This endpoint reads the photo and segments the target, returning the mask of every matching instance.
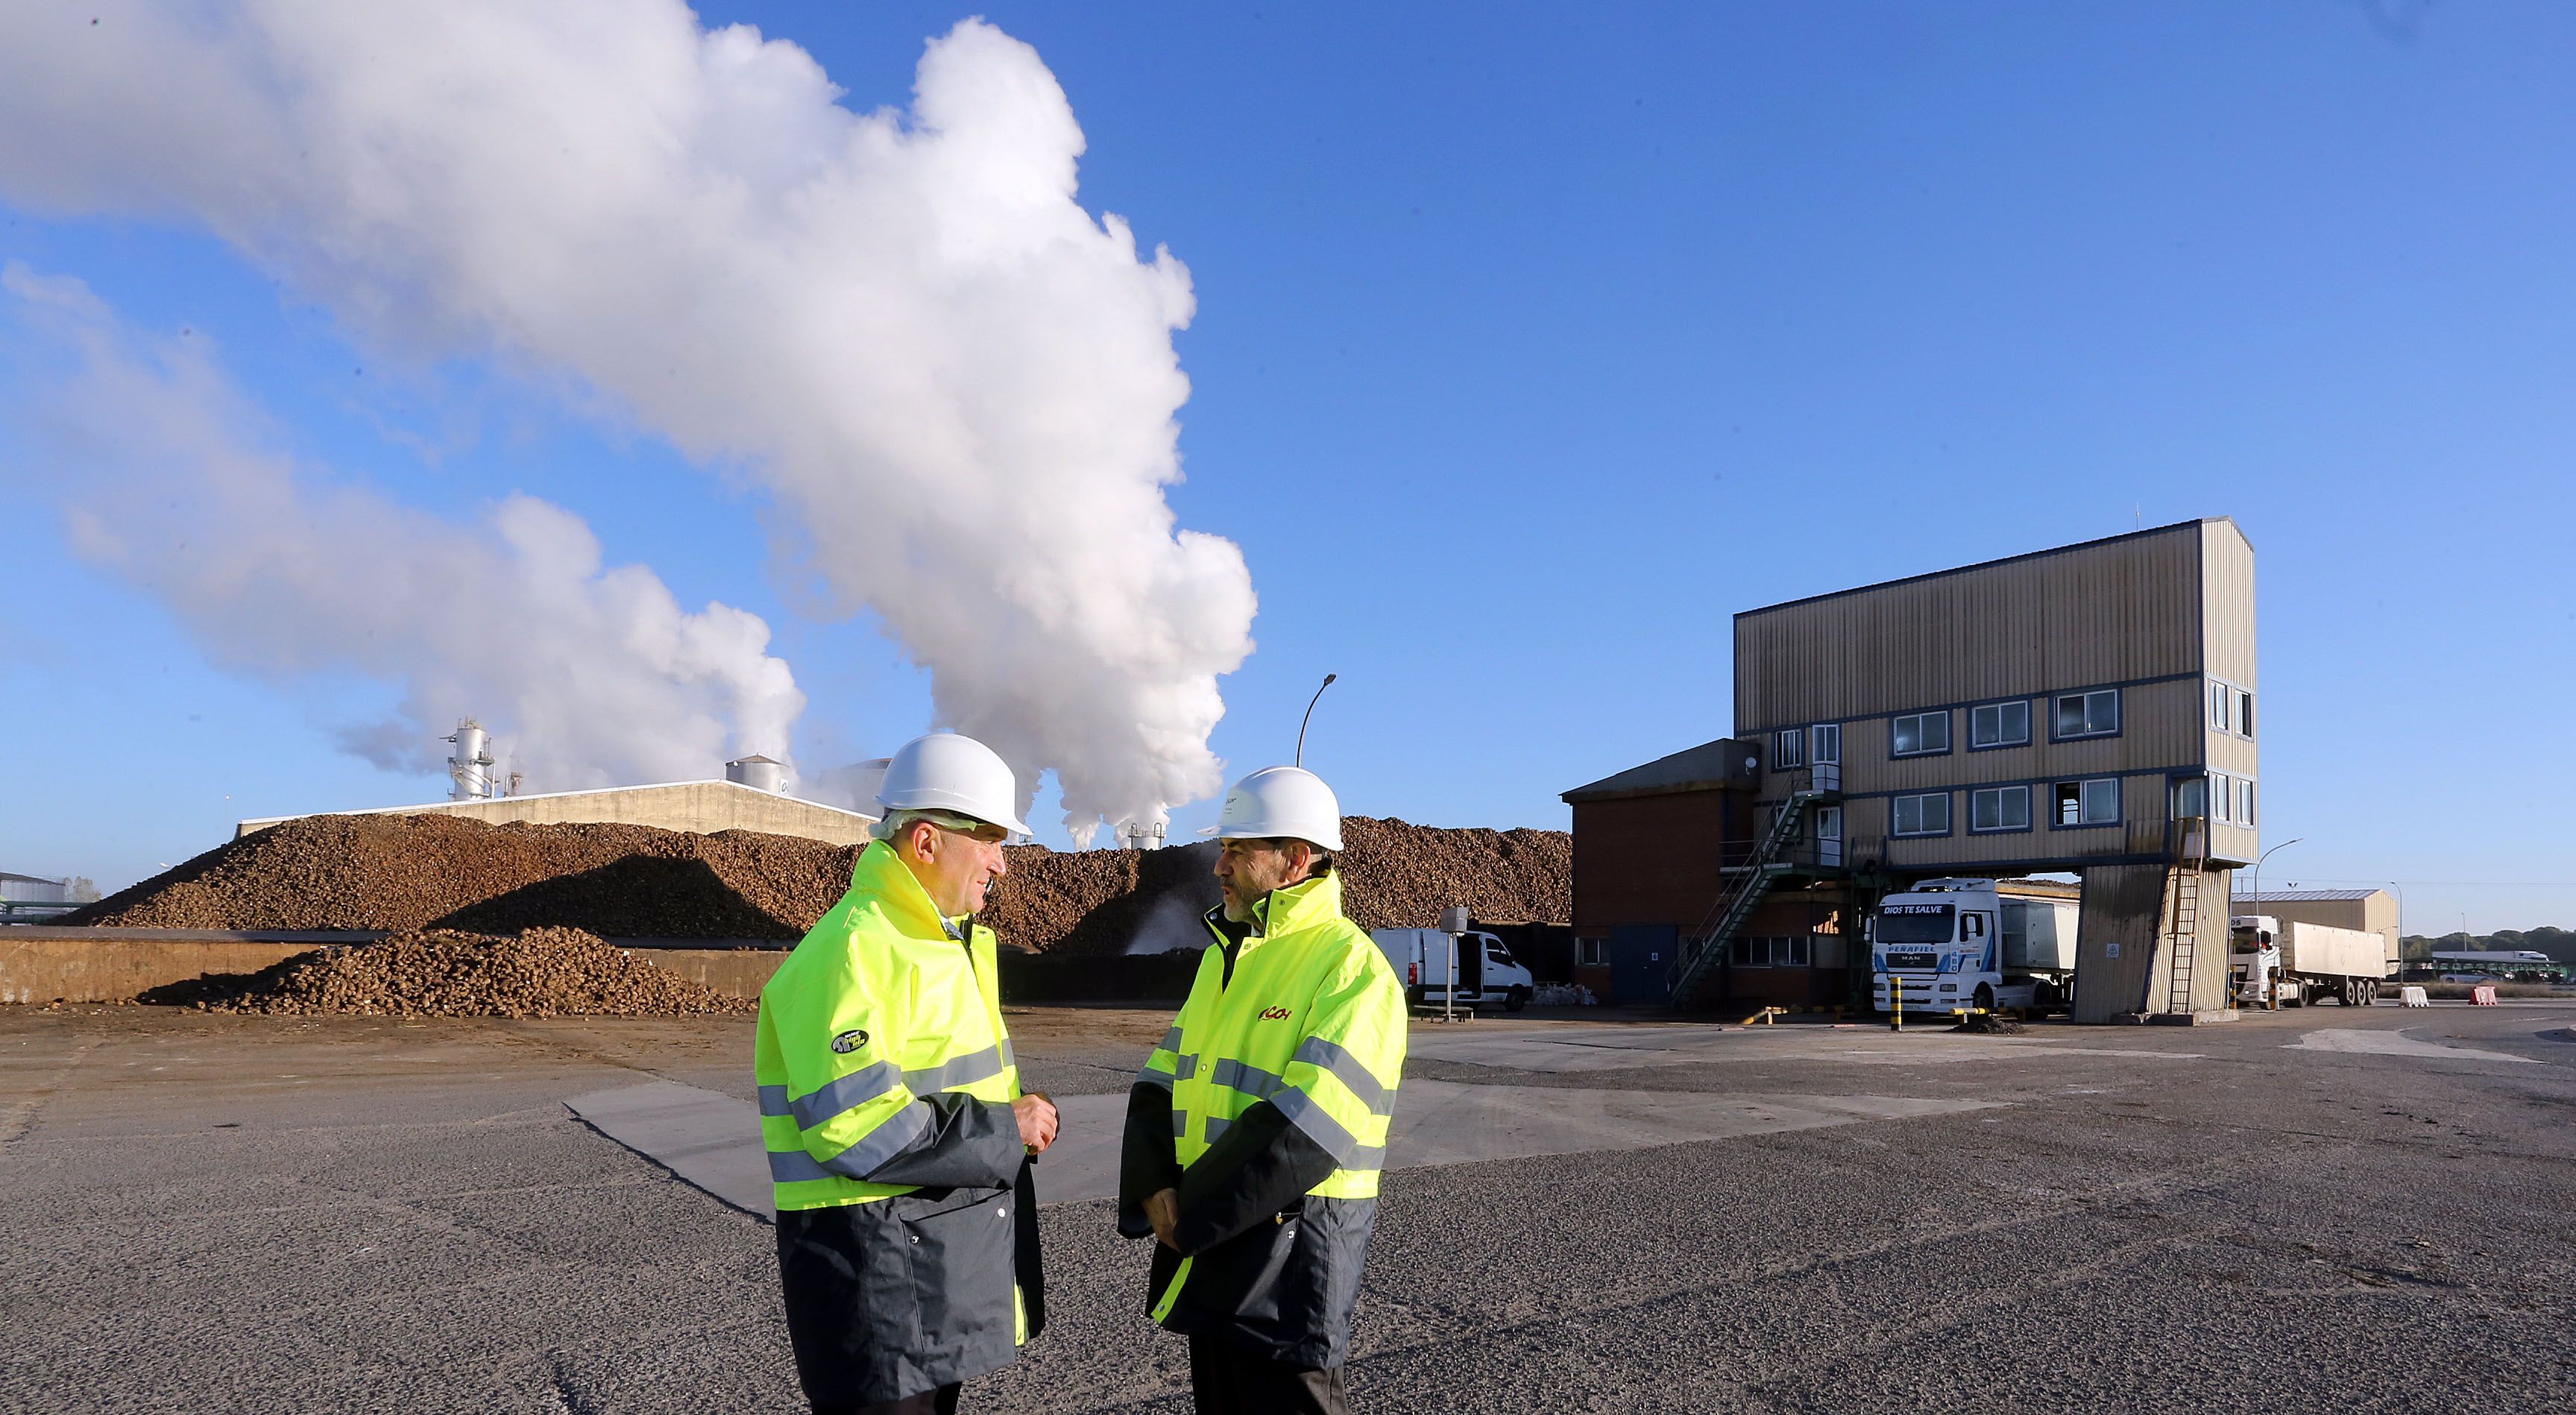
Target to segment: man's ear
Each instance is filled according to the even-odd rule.
[[[1289,858],[1292,876],[1303,876],[1309,873],[1319,853],[1315,846],[1303,840],[1290,840],[1289,845]]]
[[[925,862],[935,858],[937,846],[936,837],[939,833],[937,827],[927,820],[915,820],[905,828],[904,839],[911,855]],[[922,839],[922,832],[928,832],[932,839],[926,841]]]

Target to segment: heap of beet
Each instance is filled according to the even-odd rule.
[[[446,930],[500,937],[541,929],[579,930],[598,938],[780,940],[797,938],[846,891],[857,848],[740,830],[704,835],[624,824],[496,825],[451,816],[386,814],[305,817],[244,836],[56,921],[67,925],[236,930]],[[1195,918],[1217,900],[1209,843],[1147,852],[1016,847],[984,917],[1007,945],[1080,954],[1147,952],[1205,941]],[[1364,927],[1431,926],[1443,907],[1466,904],[1480,920],[1562,922],[1570,916],[1571,840],[1564,832],[1438,829],[1355,816],[1344,820],[1347,908]]]
[[[663,1016],[752,1013],[756,1002],[721,994],[621,950],[578,928],[539,928],[504,937],[432,929],[399,934],[373,943],[329,948],[291,958],[254,974],[219,974],[155,990],[142,1000],[227,1012],[437,1017]]]

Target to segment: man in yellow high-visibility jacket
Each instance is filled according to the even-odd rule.
[[[962,1382],[1005,1365],[1045,1320],[1029,1160],[1053,1143],[1059,1117],[1044,1095],[1023,1095],[998,1000],[993,935],[974,922],[991,882],[1006,872],[1003,842],[1021,831],[1015,778],[998,756],[972,739],[939,733],[910,742],[889,761],[876,837],[858,858],[850,891],[806,936],[762,991],[755,1045],[761,1121],[778,1211],[776,1236],[789,1330],[801,1384],[815,1411],[907,1415],[954,1411]]]
[[[1200,1412],[1343,1411],[1348,1331],[1374,1217],[1393,1104],[1406,1049],[1407,1010],[1401,986],[1369,935],[1345,917],[1332,853],[1341,849],[1339,805],[1323,781],[1295,767],[1257,771],[1229,791],[1221,812],[1218,873],[1225,903],[1207,917],[1212,936],[1186,1003],[1132,1086],[1122,1153],[1120,1231],[1156,1237],[1148,1298],[1153,1319],[1189,1337],[1193,1393]]]

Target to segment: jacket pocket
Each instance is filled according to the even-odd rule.
[[[1294,1213],[1261,1223],[1197,1256],[1183,1301],[1186,1305],[1257,1327],[1275,1323],[1280,1315],[1280,1279],[1291,1258],[1302,1223]]]
[[[997,1338],[1006,1351],[1014,1338],[1013,1297],[1016,1224],[1009,1190],[953,1190],[934,1201],[916,1194],[891,1201],[906,1206],[898,1217],[910,1259],[913,1287],[924,1344],[933,1351],[952,1351],[979,1346]]]

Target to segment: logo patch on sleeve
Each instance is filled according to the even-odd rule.
[[[830,1050],[837,1054],[848,1054],[866,1045],[868,1041],[868,1034],[863,1030],[854,1029],[839,1033],[830,1040]]]
[[[1259,1015],[1260,1020],[1286,1020],[1291,1016],[1290,1011],[1284,1007],[1274,1006],[1264,1009]]]

